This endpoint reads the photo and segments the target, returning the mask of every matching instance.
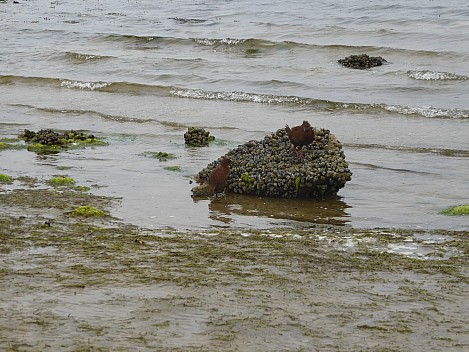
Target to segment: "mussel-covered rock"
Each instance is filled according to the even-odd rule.
[[[217,160],[212,162],[197,174],[195,178],[198,183],[203,184],[207,181],[210,173],[220,162],[225,157],[231,159],[231,170],[227,185],[227,190],[234,193],[263,195],[276,197],[293,198],[299,197],[306,198],[318,198],[328,195],[335,195],[351,178],[352,173],[345,159],[341,144],[329,130],[323,129],[315,129],[315,139],[313,143],[303,147],[304,158],[299,161],[295,155],[293,148],[284,129],[280,129],[259,141],[253,140],[239,146]]]
[[[187,145],[194,146],[205,146],[209,144],[209,142],[213,141],[215,138],[214,136],[210,136],[210,132],[209,132],[202,128],[190,127],[189,127],[187,132],[184,135],[185,142]]]
[[[338,59],[338,63],[346,67],[356,69],[364,69],[382,65],[386,60],[380,56],[376,57],[371,57],[366,54],[362,54],[360,55],[352,55],[347,57],[343,59]]]
[[[87,133],[71,130],[62,132],[58,132],[51,129],[43,129],[37,132],[32,131],[25,129],[23,133],[19,137],[29,144],[28,146],[28,150],[43,154],[56,153],[65,148],[69,148],[73,146],[100,145],[106,145],[106,143],[98,140],[93,134],[85,134]]]

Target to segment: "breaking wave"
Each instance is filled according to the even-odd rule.
[[[71,52],[67,52],[66,51],[65,56],[66,59],[76,63],[94,62],[111,58],[110,56],[87,54]]]
[[[443,72],[424,70],[422,71],[408,71],[407,73],[408,77],[416,80],[435,81],[458,80],[465,80],[469,79],[469,77],[462,75],[458,75],[454,73]]]
[[[0,84],[25,84],[33,86],[48,86],[58,88],[85,90],[99,92],[140,95],[151,95],[168,96],[192,99],[227,101],[249,103],[283,105],[291,107],[306,108],[319,111],[348,111],[354,113],[372,114],[387,113],[406,115],[412,115],[416,117],[454,119],[469,119],[469,109],[442,108],[433,106],[417,106],[389,105],[381,103],[364,103],[344,102],[297,96],[282,95],[232,91],[212,91],[200,89],[191,89],[162,85],[155,85],[127,82],[98,82],[52,78],[13,76],[0,76]]]

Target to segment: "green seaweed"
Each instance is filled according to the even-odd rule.
[[[463,205],[455,206],[451,207],[440,212],[441,214],[446,215],[450,215],[455,216],[460,215],[458,216],[465,215],[469,215],[469,204],[465,204],[467,205]]]
[[[2,139],[0,142],[0,151],[3,150],[13,150],[24,149],[26,146],[23,144],[19,144],[19,140],[6,139]]]
[[[13,182],[13,178],[11,176],[4,174],[0,174],[0,183],[11,183]]]
[[[142,155],[146,157],[157,159],[161,161],[165,161],[173,159],[177,158],[176,157],[175,155],[165,152],[155,152],[145,151],[145,152],[140,155]]]
[[[87,217],[100,217],[105,216],[105,215],[104,211],[103,211],[91,206],[79,206],[70,213],[72,216]]]
[[[249,186],[253,186],[252,185],[254,181],[254,179],[248,175],[250,174],[246,172],[241,175],[241,179],[245,182],[248,183]]]
[[[300,191],[299,190],[299,188],[301,180],[300,176],[298,176],[295,178],[295,182],[296,192]]]
[[[49,185],[57,187],[64,186],[70,186],[75,184],[75,182],[72,178],[65,176],[56,176],[47,181],[47,182]]]
[[[182,170],[180,166],[167,166],[163,168],[166,170],[176,172],[180,172]]]

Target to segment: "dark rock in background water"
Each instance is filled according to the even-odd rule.
[[[380,56],[376,57],[371,57],[366,54],[359,55],[352,55],[347,57],[343,59],[339,59],[338,62],[342,65],[349,68],[360,69],[364,69],[382,65],[386,60]]]
[[[315,129],[315,139],[313,143],[303,148],[304,159],[298,162],[287,135],[285,129],[280,129],[259,141],[250,141],[230,151],[219,159],[211,163],[196,175],[197,182],[203,184],[207,182],[210,173],[220,162],[224,157],[231,158],[231,171],[227,185],[227,191],[242,194],[250,194],[289,198],[318,198],[328,195],[334,195],[350,180],[352,174],[345,159],[341,144],[329,130],[323,129]],[[194,187],[194,195],[199,193],[199,187]]]

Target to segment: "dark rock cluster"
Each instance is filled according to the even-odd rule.
[[[60,132],[49,129],[43,129],[37,132],[32,131],[25,129],[23,133],[18,136],[28,144],[27,150],[41,154],[52,154],[62,152],[60,151],[76,148],[80,148],[90,146],[98,146],[107,145],[107,143],[97,139],[94,135],[72,130]]]
[[[346,67],[356,69],[364,69],[382,65],[386,60],[380,56],[376,57],[371,57],[366,54],[362,54],[360,55],[352,55],[347,57],[343,59],[338,59],[338,63]]]
[[[303,148],[304,159],[298,160],[284,128],[280,129],[259,141],[250,141],[230,151],[225,155],[214,161],[198,173],[194,179],[203,186],[194,187],[193,191],[194,195],[199,194],[200,188],[204,186],[212,170],[226,157],[231,160],[231,170],[227,185],[227,191],[242,194],[250,194],[288,198],[318,198],[329,195],[334,195],[350,180],[352,174],[345,159],[341,144],[329,130],[323,129],[315,129],[315,141]]]
[[[54,131],[50,129],[44,129],[37,132],[32,131],[25,129],[21,137],[28,143],[38,143],[43,145],[52,146],[61,146],[78,141],[94,140],[96,136],[92,135],[87,135],[82,132],[78,132],[73,130],[61,133]]]

